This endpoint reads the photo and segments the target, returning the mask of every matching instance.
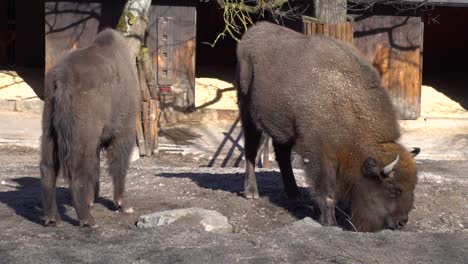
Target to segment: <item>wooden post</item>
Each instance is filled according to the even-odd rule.
[[[140,156],[146,156],[146,145],[143,131],[142,122],[142,118],[141,111],[138,111],[136,119],[136,129],[137,141],[139,149],[139,152]]]
[[[152,67],[151,61],[148,48],[142,48],[140,52],[140,54],[139,58],[141,62],[139,66],[142,71],[144,71],[144,74],[146,78],[147,89],[149,93],[149,96],[153,99],[158,99],[158,94],[156,82]]]
[[[143,102],[142,105],[142,110],[143,118],[142,122],[143,126],[143,130],[145,141],[146,151],[146,155],[149,156],[151,155],[151,150],[152,148],[150,132],[149,127],[150,123],[149,112],[149,102]]]
[[[342,26],[343,31],[342,32],[342,40],[345,42],[349,41],[348,40],[348,28],[346,23],[343,23]]]
[[[336,24],[335,31],[335,35],[337,39],[342,40],[341,31],[341,24]]]
[[[329,35],[329,24],[323,24],[323,35],[328,37]]]
[[[352,24],[350,22],[346,22],[347,34],[347,38],[346,40],[347,42],[352,44],[353,36]]]
[[[142,48],[137,59],[137,67],[140,86],[141,97],[142,101],[141,106],[141,112],[138,114],[136,127],[137,131],[137,139],[140,152],[140,155],[145,156],[151,156],[154,152],[157,145],[157,127],[160,111],[158,107],[158,100],[159,98],[151,65],[149,53],[147,48]]]
[[[323,24],[318,23],[317,26],[317,30],[316,34],[322,35],[323,33]]]
[[[149,126],[149,130],[151,145],[151,153],[155,153],[154,152],[156,148],[157,136],[157,120],[158,115],[157,106],[157,101],[155,100],[150,100],[149,107],[149,122],[150,122]]]
[[[337,24],[330,24],[329,27],[329,36],[333,38],[336,38],[336,29],[335,31]]]
[[[143,70],[143,66],[141,57],[138,57],[137,60],[137,68],[140,86],[141,97],[143,102],[147,102],[150,100],[150,96],[147,85],[146,80],[145,71]]]
[[[156,109],[155,116],[156,116],[154,130],[154,148],[155,152],[157,150],[159,146],[158,133],[158,128],[159,120],[161,112],[160,107],[159,109],[158,104],[156,104],[156,106],[155,111]]]

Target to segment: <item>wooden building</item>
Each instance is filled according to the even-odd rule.
[[[468,72],[468,67],[463,65],[468,58],[468,32],[467,28],[468,24],[468,0],[448,0],[437,1],[429,0],[424,8],[403,11],[389,6],[378,6],[366,12],[356,13],[353,25],[354,35],[353,44],[364,53],[368,60],[377,68],[381,75],[383,85],[388,91],[401,119],[415,119],[420,116],[421,102],[421,87],[423,83],[430,84],[431,76],[437,71],[441,81],[448,72]],[[444,91],[448,93],[459,93],[459,91]],[[463,85],[451,89],[463,89]],[[446,86],[445,82],[441,82],[440,86]],[[468,91],[463,93],[468,96]]]
[[[194,104],[195,72],[196,10],[195,6],[197,1],[177,0],[172,1],[164,0],[153,1],[150,11],[147,30],[145,36],[145,44],[149,50],[158,87],[171,89],[170,96],[167,96],[175,107],[183,111],[192,108]],[[126,1],[122,0],[66,1],[45,1],[45,46],[46,50],[45,65],[46,70],[58,60],[63,55],[73,49],[86,46],[90,44],[98,32],[107,27],[115,28]]]

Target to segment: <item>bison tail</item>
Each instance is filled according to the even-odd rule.
[[[237,75],[236,81],[236,85],[239,93],[242,93],[242,95],[247,95],[249,91],[251,84],[253,80],[252,67],[250,60],[240,55],[238,55],[238,61],[236,67],[237,67],[236,71]]]
[[[58,157],[60,165],[64,178],[69,180],[71,176],[71,170],[73,165],[72,152],[74,117],[72,111],[72,101],[71,88],[66,79],[64,80],[60,78],[54,78],[53,82],[46,83],[46,85],[53,85],[49,91],[53,91],[53,101],[54,106],[51,120],[56,133],[56,144]]]

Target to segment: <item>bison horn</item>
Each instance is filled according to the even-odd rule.
[[[416,147],[414,147],[412,151],[409,153],[411,153],[413,158],[419,154],[420,152],[420,148]]]
[[[383,171],[384,175],[389,175],[390,172],[393,171],[393,170],[397,164],[399,160],[399,155],[397,155],[396,159],[392,162],[383,168]]]

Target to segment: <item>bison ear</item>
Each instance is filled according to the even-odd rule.
[[[420,152],[420,148],[416,147],[414,147],[412,151],[409,153],[411,154],[413,158],[417,156]]]
[[[367,177],[372,178],[376,178],[380,179],[379,175],[380,177],[379,163],[375,158],[371,157],[369,157],[363,162],[361,170],[364,176]]]

